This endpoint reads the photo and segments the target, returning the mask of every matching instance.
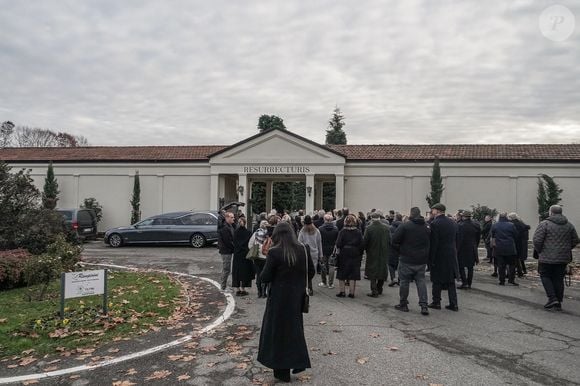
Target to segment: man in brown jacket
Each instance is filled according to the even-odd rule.
[[[549,211],[549,217],[538,225],[533,237],[534,250],[539,254],[538,270],[549,301],[543,306],[547,309],[561,310],[561,305],[564,293],[564,278],[567,266],[572,260],[572,251],[579,241],[578,235],[575,228],[562,213],[562,207],[557,205],[552,205]]]

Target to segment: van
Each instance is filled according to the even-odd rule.
[[[71,209],[63,209],[59,208],[55,210],[63,215],[67,229],[68,230],[76,233],[80,240],[87,240],[89,239],[96,240],[97,236],[97,219],[95,211],[92,209],[83,209],[79,208]]]

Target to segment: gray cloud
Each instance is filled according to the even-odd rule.
[[[106,145],[181,144],[228,144],[254,134],[258,116],[264,113],[282,116],[289,130],[323,143],[327,119],[337,103],[346,115],[348,143],[514,143],[579,141],[580,133],[580,56],[577,31],[566,41],[557,43],[547,39],[539,31],[538,17],[549,2],[520,0],[470,1],[446,1],[364,2],[364,6],[350,1],[294,2],[190,2],[73,1],[13,2],[3,1],[0,16],[0,119],[28,125],[59,129],[86,136],[92,144]],[[580,19],[580,8],[571,2],[561,2],[565,5]]]

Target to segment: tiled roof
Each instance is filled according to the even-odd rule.
[[[328,145],[329,148],[345,156],[348,161],[432,161],[436,155],[442,160],[459,161],[563,161],[580,162],[580,144],[549,144],[537,145],[530,145]],[[207,161],[209,156],[229,146],[145,146],[123,147],[89,147],[67,148],[12,148],[0,149],[0,160],[11,162],[157,162],[192,162]]]
[[[208,155],[223,149],[226,146],[134,146],[132,147],[88,147],[66,148],[12,148],[0,149],[0,160],[12,162],[42,161],[65,162],[164,162],[191,161],[208,161]]]
[[[535,160],[542,161],[580,161],[580,144],[525,144],[487,145],[458,145],[451,144],[447,145],[329,145],[329,147],[343,154],[350,161],[370,161],[374,160],[397,161],[412,161],[433,160],[437,155],[441,160],[482,161],[496,161],[500,160],[513,161],[531,161]]]

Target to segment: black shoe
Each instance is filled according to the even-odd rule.
[[[347,295],[349,298],[353,298],[356,296],[354,294],[350,293]]]
[[[514,281],[508,281],[508,285],[509,284],[513,286],[519,286],[519,284]]]
[[[237,296],[241,296],[242,295],[242,291],[240,290],[239,290],[235,292],[236,297]]]
[[[457,312],[459,310],[457,305],[451,305],[451,304],[444,307],[449,310],[455,311]]]
[[[244,290],[243,290],[244,291],[240,291],[240,296],[246,296],[250,294],[246,291]]]
[[[294,369],[292,370],[292,374],[298,374],[306,370],[303,368],[301,369]]]
[[[379,288],[377,291],[378,295],[382,295],[383,293],[383,288]]]
[[[461,286],[457,286],[457,289],[463,290],[464,289],[468,289],[468,285],[464,284],[459,285]]]
[[[378,293],[374,293],[375,292],[371,293],[367,293],[367,296],[370,297],[377,298],[379,296]]]
[[[551,301],[547,301],[549,302],[544,305],[544,308],[549,309],[553,308],[554,307],[559,304],[558,300],[553,300]]]
[[[290,371],[288,370],[278,370],[274,369],[274,377],[279,380],[287,383],[291,381],[290,375]]]
[[[561,303],[558,303],[553,307],[554,311],[558,311],[561,312],[562,310],[562,308]]]
[[[436,309],[439,310],[441,309],[441,305],[440,303],[436,303],[432,302],[433,303],[428,304],[428,308]]]
[[[345,292],[340,292],[335,295],[338,297],[342,297],[342,298],[346,297],[346,296]]]
[[[505,286],[505,282],[499,282],[498,284],[501,286]]]
[[[471,283],[470,285],[469,283],[467,286],[467,289],[471,289],[472,287]]]
[[[496,272],[495,272],[490,275],[493,277],[498,277],[498,273]]]
[[[393,280],[387,285],[390,287],[394,287],[397,283]]]
[[[408,308],[407,304],[398,304],[394,306],[395,308],[396,309],[403,312],[409,312],[409,308]]]
[[[421,314],[426,316],[429,315],[429,311],[427,306],[422,306],[421,309]]]

